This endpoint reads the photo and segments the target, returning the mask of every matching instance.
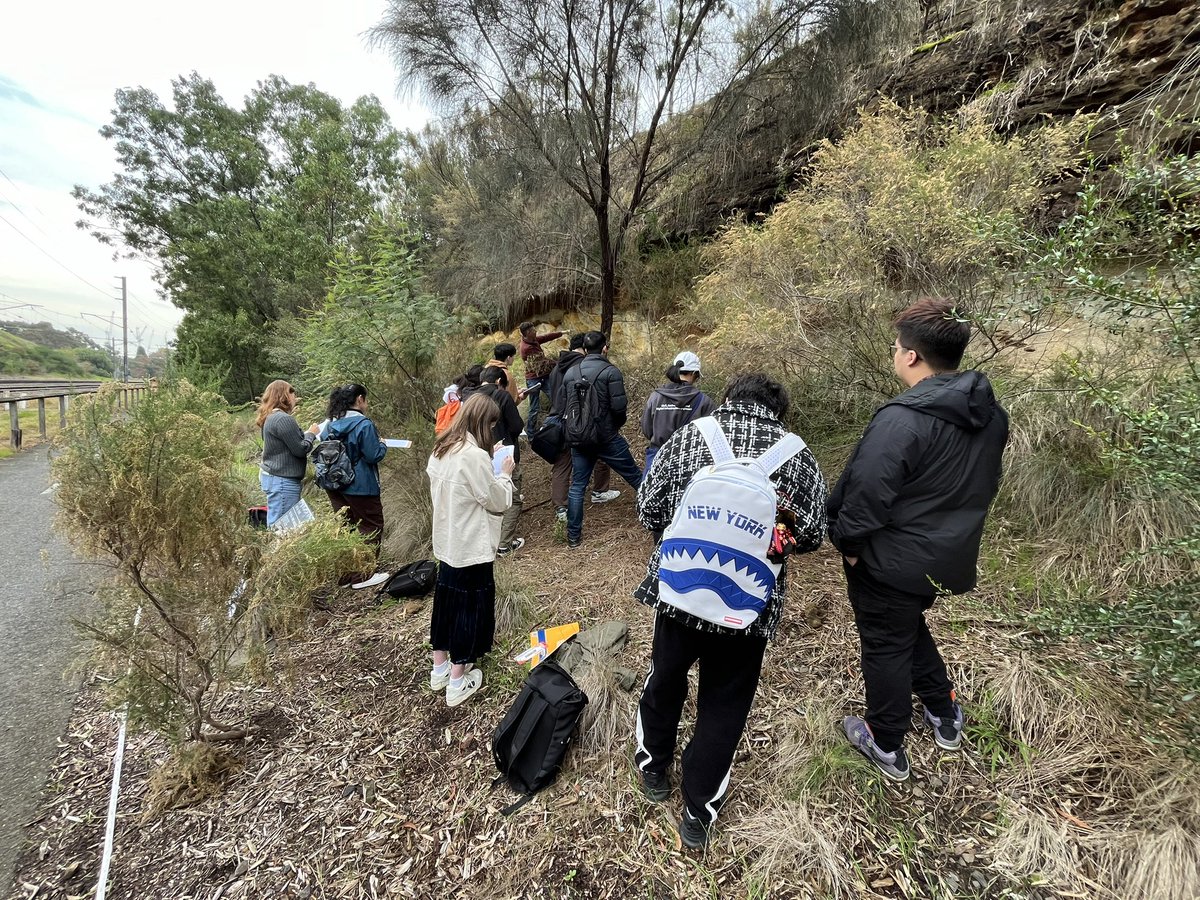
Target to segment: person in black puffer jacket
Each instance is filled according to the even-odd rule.
[[[975,587],[978,553],[986,515],[999,487],[1002,455],[1009,435],[1008,418],[982,372],[956,371],[970,339],[970,327],[948,300],[925,299],[904,310],[895,322],[897,337],[892,349],[895,372],[908,389],[876,411],[833,491],[828,504],[829,538],[843,556],[849,596],[860,635],[867,706],[865,718],[847,717],[843,725],[849,740],[889,777],[900,782],[909,776],[909,763],[901,743],[911,724],[911,696],[914,690],[924,704],[924,717],[939,747],[951,751],[959,748],[964,719],[943,661],[923,616],[939,594],[961,594]]]
[[[608,339],[602,332],[594,331],[584,335],[583,348],[585,352],[584,360],[564,371],[563,392],[569,397],[571,391],[579,389],[582,379],[587,379],[596,393],[599,411],[596,421],[598,434],[596,444],[587,447],[571,446],[572,481],[568,496],[567,533],[568,549],[577,549],[581,544],[584,513],[584,494],[597,462],[603,460],[636,491],[642,479],[642,470],[634,460],[628,442],[619,432],[627,419],[628,404],[622,372],[607,359]]]

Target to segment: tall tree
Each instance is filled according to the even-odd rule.
[[[587,205],[596,226],[595,260],[602,297],[602,330],[611,328],[620,254],[635,218],[663,184],[722,128],[739,108],[738,99],[784,54],[842,5],[844,0],[783,0],[771,3],[708,0],[464,0],[390,0],[384,18],[371,32],[374,42],[392,51],[403,82],[422,89],[430,100],[452,109],[459,105],[505,118],[547,168]]]
[[[258,85],[239,110],[225,103],[211,81],[194,74],[174,81],[170,108],[147,88],[117,91],[112,123],[100,132],[115,143],[120,169],[112,181],[95,191],[78,185],[73,193],[88,220],[80,223],[103,242],[123,244],[158,264],[162,290],[186,313],[176,338],[180,351],[202,363],[227,369],[226,392],[232,397],[253,397],[268,376],[264,358],[265,326],[281,317],[317,306],[329,287],[328,265],[337,251],[362,232],[397,179],[400,139],[375,97],[362,97],[349,107],[310,85],[293,85],[274,75]]]

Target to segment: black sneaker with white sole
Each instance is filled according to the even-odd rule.
[[[513,553],[519,550],[524,546],[526,542],[524,538],[514,538],[510,544],[501,546],[497,548],[497,556],[504,557]]]

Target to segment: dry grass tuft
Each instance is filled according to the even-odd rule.
[[[730,827],[729,838],[760,851],[749,865],[746,875],[749,896],[773,897],[786,893],[788,889],[817,888],[816,896],[836,900],[860,896],[860,880],[849,864],[850,859],[836,837],[838,830],[833,822],[814,816],[806,804],[787,802],[762,808],[750,817],[735,823]]]
[[[1188,830],[1176,824],[1156,834],[1140,832],[1125,852],[1126,863],[1120,872],[1119,896],[1157,900],[1193,900],[1200,895],[1200,842],[1194,829]]]
[[[1023,805],[1017,805],[1009,811],[1009,821],[999,834],[992,848],[992,853],[997,865],[1016,874],[1025,876],[1040,875],[1056,883],[1070,884],[1077,879],[1080,868],[1079,852],[1068,833],[1068,822]]]
[[[592,654],[576,676],[576,681],[589,700],[580,725],[580,746],[584,751],[619,753],[629,746],[638,698],[638,689],[631,691],[623,689],[616,671],[620,667],[617,658],[604,654]]]

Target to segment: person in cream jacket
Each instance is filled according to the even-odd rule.
[[[495,586],[493,566],[500,537],[502,515],[513,501],[512,455],[505,457],[497,475],[493,468],[492,434],[500,410],[487,395],[477,394],[468,398],[448,429],[437,438],[427,466],[433,505],[433,549],[439,563],[431,621],[432,667],[429,686],[435,691],[446,690],[446,703],[454,708],[482,687],[482,672],[473,666],[477,660],[491,650],[495,627]]]

